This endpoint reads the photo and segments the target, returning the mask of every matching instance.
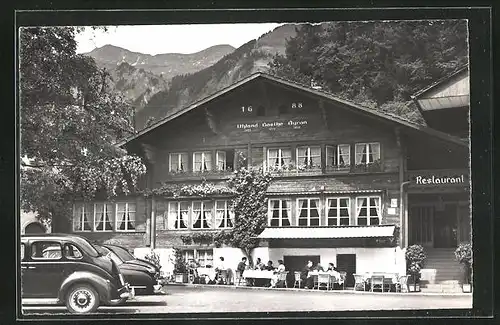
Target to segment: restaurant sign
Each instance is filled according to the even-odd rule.
[[[468,174],[466,170],[442,170],[440,171],[417,171],[410,173],[409,178],[412,184],[416,186],[435,186],[433,187],[442,186],[468,186]]]
[[[269,130],[292,129],[300,129],[308,125],[308,121],[304,119],[299,120],[269,121],[256,122],[244,123],[240,123],[236,124],[236,128],[248,132],[264,130]]]

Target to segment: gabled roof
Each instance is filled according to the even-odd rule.
[[[426,87],[418,91],[414,94],[409,97],[413,100],[416,100],[420,98],[425,94],[448,81],[457,76],[468,71],[469,67],[469,65],[467,64],[459,68],[450,74],[446,76],[439,79],[433,83]]]
[[[155,123],[118,143],[118,146],[122,146],[129,142],[137,139],[157,128],[182,115],[203,105],[249,82],[258,78],[262,78],[296,89],[304,91],[343,106],[346,108],[356,112],[365,114],[371,117],[391,122],[413,130],[419,131],[446,141],[464,146],[468,146],[467,142],[459,138],[411,121],[396,115],[390,114],[365,107],[352,102],[337,97],[331,93],[324,90],[311,88],[310,86],[305,85],[262,72],[257,72],[240,80],[235,83],[201,99],[167,116]]]

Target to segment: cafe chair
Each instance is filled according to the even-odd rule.
[[[345,290],[345,283],[347,276],[347,272],[343,271],[338,273],[340,273],[340,283],[338,283],[342,285],[342,289]]]
[[[384,277],[383,286],[383,290],[387,292],[391,292],[392,287],[394,283],[393,280],[394,276],[393,274],[389,274],[391,275],[390,277],[388,276]]]
[[[399,277],[397,282],[396,285],[396,292],[407,292],[408,290],[407,285],[408,275],[404,275]]]
[[[384,292],[384,276],[378,275],[372,275],[370,283],[371,281],[370,290],[371,292],[375,292],[375,290],[381,290],[381,292]]]
[[[286,288],[288,288],[287,281],[287,279],[288,271],[284,272],[283,272],[276,274],[278,275],[277,279],[277,283],[281,283],[279,282],[283,281],[285,289]]]
[[[296,271],[295,273],[294,271],[294,287],[292,288],[296,288],[297,284],[299,289],[300,288],[301,288],[302,279],[301,278],[301,273]]]
[[[354,289],[357,290],[358,287],[361,287],[363,292],[364,290],[365,292],[365,281],[363,275],[359,274],[353,274],[355,281]]]
[[[316,281],[317,288],[319,291],[321,287],[326,286],[326,291],[330,290],[330,276],[329,274],[319,273]]]

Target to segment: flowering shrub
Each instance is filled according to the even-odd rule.
[[[471,243],[467,242],[464,242],[459,244],[455,251],[455,255],[456,259],[459,263],[463,265],[464,269],[464,283],[469,283],[471,279],[472,267],[473,262],[472,251],[472,247]]]
[[[176,248],[175,247],[174,256],[174,272],[179,274],[188,272],[187,271],[187,265],[184,259],[184,257],[181,250]]]
[[[149,254],[148,254],[144,257],[145,259],[146,260],[154,264],[154,265],[160,269],[161,269],[160,258],[160,256],[152,250],[151,250]]]
[[[215,185],[204,181],[200,184],[192,185],[170,184],[164,184],[159,188],[145,190],[143,193],[146,196],[153,196],[151,195],[159,196],[176,198],[182,196],[205,197],[209,197],[215,195],[231,195],[235,194],[234,190],[224,185]]]
[[[420,273],[424,262],[426,258],[425,254],[424,249],[421,245],[412,245],[407,248],[405,255],[407,267],[407,271],[412,277],[417,284],[420,278]]]

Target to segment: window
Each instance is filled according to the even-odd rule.
[[[269,225],[273,227],[291,226],[291,212],[290,207],[291,209],[290,200],[272,199],[269,202]]]
[[[88,204],[75,204],[73,211],[73,231],[91,231],[92,229],[91,222],[90,222],[92,214],[92,205]]]
[[[269,170],[278,170],[287,169],[290,167],[291,161],[291,149],[280,148],[278,149],[268,149],[268,164]]]
[[[43,241],[40,241],[32,243],[31,248],[32,259],[40,259],[53,260],[60,259],[62,255],[61,252],[61,245],[57,242]]]
[[[373,163],[379,161],[381,156],[380,153],[380,143],[357,143],[355,146],[355,153],[356,165],[365,165]]]
[[[188,158],[187,153],[171,153],[169,156],[169,172],[178,173],[187,171],[188,162]]]
[[[212,169],[212,153],[208,151],[204,152],[197,152],[193,153],[193,171],[198,172],[202,172],[211,171]]]
[[[94,231],[113,231],[112,223],[110,219],[112,215],[112,205],[107,203],[95,203],[94,206]]]
[[[216,205],[215,226],[217,228],[229,228],[233,227],[234,223],[234,212],[231,207],[229,202],[227,201],[216,201]]]
[[[216,162],[217,170],[222,171],[226,170],[227,166],[226,165],[226,152],[224,151],[217,151],[216,154]]]
[[[168,209],[168,221],[169,229],[187,229],[189,214],[189,202],[169,202]]]
[[[193,204],[193,222],[192,227],[195,229],[205,229],[212,228],[212,216],[213,202],[198,201],[194,201]]]
[[[308,198],[306,199],[297,199],[298,206],[297,204],[298,216],[298,226],[320,226],[320,218],[318,206],[319,206],[319,199],[313,198]]]
[[[350,224],[350,198],[327,198],[327,226],[341,226]]]
[[[234,164],[235,150],[225,150],[223,151],[217,151],[216,154],[216,167],[218,171],[232,171],[234,168]]]
[[[75,245],[71,244],[65,244],[64,247],[64,254],[65,258],[70,259],[81,259],[83,256],[81,252]]]
[[[20,249],[21,255],[20,253],[21,261],[25,260],[24,259],[25,255],[25,246],[22,242],[21,244]]]
[[[116,231],[131,231],[135,230],[136,214],[136,203],[116,203],[116,214],[115,218],[116,222]]]
[[[314,147],[297,147],[297,165],[299,169],[305,168],[306,169],[317,168],[317,169],[321,168],[321,148],[318,146]]]
[[[184,253],[184,259],[186,263],[190,263],[194,261],[195,259],[195,251],[193,250],[185,250]]]
[[[201,267],[205,267],[208,265],[214,266],[213,265],[213,250],[211,249],[207,250],[196,250],[196,254],[198,262]]]
[[[327,170],[335,170],[348,169],[350,165],[350,145],[346,144],[341,144],[337,145],[331,146],[326,146],[326,151],[327,157],[326,166]]]
[[[381,210],[381,201],[380,197],[357,197],[356,200],[357,224],[360,225],[376,225],[380,224]]]

